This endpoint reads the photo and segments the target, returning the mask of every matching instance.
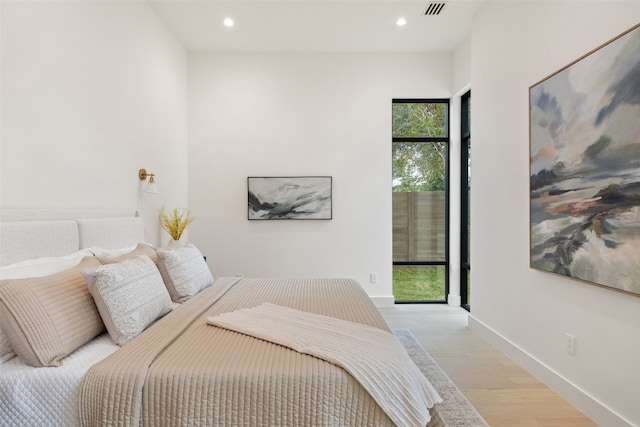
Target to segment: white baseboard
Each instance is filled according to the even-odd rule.
[[[393,296],[373,296],[371,297],[370,297],[376,307],[380,308],[389,307],[393,307],[395,304],[395,300]]]
[[[571,404],[581,411],[600,425],[610,427],[633,427],[633,424],[598,400],[531,355],[521,348],[515,345],[504,337],[471,315],[468,316],[468,325],[470,329],[485,339],[546,385],[555,391]]]

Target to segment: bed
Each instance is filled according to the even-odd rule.
[[[0,419],[4,425],[99,426],[109,425],[338,426],[443,425],[435,404],[440,399],[394,340],[380,314],[357,282],[342,278],[273,279],[214,277],[195,246],[155,248],[144,243],[144,225],[134,212],[123,210],[26,211],[2,209],[0,227],[0,325],[5,336],[0,336],[0,361]],[[331,344],[337,353],[352,353],[350,357],[363,359],[357,364],[342,354],[327,356]],[[299,341],[293,343],[295,331],[284,328],[296,325],[300,317]],[[23,318],[42,323],[40,327],[27,326]],[[134,310],[128,305],[139,298],[144,301]],[[7,340],[10,346],[20,357],[6,353]],[[245,323],[243,330],[231,321]],[[266,339],[263,333],[279,335]],[[293,349],[303,340],[303,348]],[[43,321],[41,312],[50,313]]]

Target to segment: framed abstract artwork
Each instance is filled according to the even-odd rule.
[[[532,268],[559,274],[636,295],[640,295],[640,28],[639,24],[529,88],[530,126],[530,264]]]
[[[248,177],[248,220],[281,220],[285,219],[300,220],[332,220],[332,176],[298,176],[296,177]]]

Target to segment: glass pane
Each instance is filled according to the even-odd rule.
[[[392,137],[447,137],[447,129],[446,125],[447,119],[447,104],[443,103],[392,103]]]
[[[445,245],[446,227],[446,194],[445,190],[446,158],[446,143],[393,143],[393,261],[446,261]]]
[[[467,210],[466,214],[467,226],[467,257],[466,261],[470,264],[471,237],[471,223],[470,221],[471,217],[470,213],[471,189],[471,144],[469,139],[467,146]]]
[[[467,295],[467,304],[470,305],[471,305],[471,288],[470,283],[471,275],[470,270],[467,270],[467,279],[466,283]]]
[[[463,165],[462,173],[462,193],[461,228],[463,229],[461,254],[462,258],[461,294],[463,306],[469,309],[471,300],[470,271],[470,258],[471,240],[470,217],[471,168],[471,145],[470,141],[471,107],[470,91],[467,94],[463,95],[461,113],[462,124],[461,129],[463,137],[462,155],[463,161],[466,161],[466,169]]]
[[[464,137],[470,134],[470,96],[465,95],[462,97],[461,116],[461,132],[463,137]]]
[[[393,261],[446,261],[445,238],[446,228],[445,191],[433,191],[431,192],[396,192],[392,193],[393,251]]]
[[[392,143],[392,150],[393,172],[393,191],[404,192],[427,191],[444,191],[445,189],[447,146],[445,142],[437,142],[435,143]]]
[[[439,301],[445,299],[445,278],[446,270],[444,266],[393,266],[393,294],[396,301]]]
[[[470,133],[471,119],[471,98],[469,98],[468,101],[468,105],[466,117],[466,131]]]

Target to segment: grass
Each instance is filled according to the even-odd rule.
[[[434,300],[445,300],[445,268],[441,266],[393,266],[393,294],[396,301],[412,301],[421,300],[425,301]]]

